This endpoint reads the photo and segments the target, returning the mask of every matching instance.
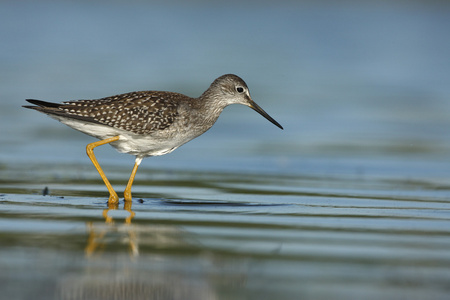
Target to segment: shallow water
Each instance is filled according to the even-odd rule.
[[[132,299],[157,298],[209,299],[286,298],[366,297],[370,299],[403,297],[417,299],[425,298],[444,299],[448,296],[450,259],[450,187],[441,182],[428,179],[416,180],[394,178],[336,175],[323,176],[247,174],[192,171],[142,170],[134,186],[135,200],[130,207],[107,208],[104,184],[97,178],[69,178],[70,174],[83,171],[76,165],[67,165],[62,169],[42,165],[33,167],[47,170],[41,174],[44,179],[32,181],[28,178],[2,179],[0,223],[2,245],[0,254],[2,296],[26,299],[37,294],[39,299],[119,299],[125,296]],[[113,178],[126,178],[127,172],[112,170]],[[42,196],[44,181],[50,188],[50,195]],[[123,185],[123,180],[112,179],[113,185]]]
[[[450,52],[448,33],[450,6],[445,2],[390,2],[367,5],[351,1],[341,5],[325,2],[230,3],[217,6],[201,2],[162,4],[135,2],[25,2],[2,2],[0,12],[0,38],[5,42],[0,52],[0,299],[428,299],[447,299],[450,292],[450,101],[450,66],[444,63]],[[83,98],[97,98],[134,90],[158,89],[198,96],[215,77],[232,71],[246,79],[255,101],[284,126],[283,132],[246,107],[228,107],[213,128],[204,135],[168,155],[143,160],[133,187],[133,203],[107,207],[107,190],[85,154],[85,145],[94,140],[38,113],[20,108],[27,97],[55,101]],[[106,146],[94,150],[114,188],[122,196],[134,159]]]

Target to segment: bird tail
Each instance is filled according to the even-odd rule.
[[[37,106],[33,106],[27,105],[23,106],[24,108],[35,109],[38,107],[49,108],[57,108],[61,106],[63,104],[57,103],[47,102],[45,101],[33,99],[26,99],[26,101]]]

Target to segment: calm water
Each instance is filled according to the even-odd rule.
[[[102,2],[1,2],[0,6],[0,183],[0,299],[333,299],[447,299],[450,291],[450,67],[448,63],[450,6],[447,2],[390,2],[376,4],[317,2],[263,4],[255,2],[228,2],[219,6],[200,1],[191,3]],[[249,109],[238,105],[226,109],[213,129],[167,156],[144,159],[133,187],[133,205],[108,208],[106,188],[85,154],[85,147],[92,139],[38,113],[20,108],[27,97],[52,101],[97,98],[135,90],[170,90],[198,97],[215,77],[234,72],[246,80],[255,101],[284,126],[283,132]],[[134,158],[116,152],[110,147],[96,148],[97,157],[120,197],[130,174]]]

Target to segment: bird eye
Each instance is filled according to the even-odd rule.
[[[244,88],[240,86],[236,87],[237,92],[239,93],[243,93],[244,92]]]

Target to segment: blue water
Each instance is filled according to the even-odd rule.
[[[447,298],[450,281],[450,167],[450,55],[450,3],[443,1],[386,1],[373,3],[320,1],[232,2],[60,1],[5,1],[0,3],[0,256],[0,299],[119,299],[122,292],[130,299],[152,298],[199,299],[328,299],[332,298],[401,299]],[[36,112],[21,108],[27,98],[55,101],[92,99],[138,90],[168,90],[198,97],[217,76],[232,72],[246,80],[254,100],[286,129],[282,131],[253,111],[238,105],[227,107],[212,129],[169,155],[143,160],[132,192],[136,199],[131,208],[105,211],[107,191],[85,154],[85,145],[94,140]],[[95,153],[121,197],[134,160],[105,145]],[[48,186],[50,195],[42,196],[44,188]]]

